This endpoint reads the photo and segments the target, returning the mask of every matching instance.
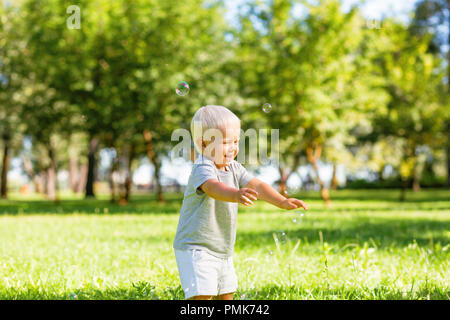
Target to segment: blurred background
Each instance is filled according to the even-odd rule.
[[[404,200],[407,190],[419,191],[424,188],[448,188],[450,184],[450,121],[449,88],[450,2],[446,0],[359,1],[351,0],[262,0],[256,1],[88,0],[0,0],[0,163],[1,197],[43,198],[57,202],[66,195],[89,198],[107,194],[111,202],[126,204],[134,194],[152,193],[163,203],[166,192],[184,192],[192,162],[169,156],[177,141],[170,141],[173,131],[180,128],[189,129],[192,116],[199,107],[210,104],[225,105],[240,117],[243,129],[280,129],[280,166],[248,166],[249,170],[287,195],[306,190],[316,190],[328,205],[332,189],[398,189],[400,200]],[[177,85],[184,80],[190,86],[187,94],[176,94]],[[271,110],[262,110],[265,103],[271,104]]]

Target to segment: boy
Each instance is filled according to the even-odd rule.
[[[236,236],[236,229],[238,202],[248,207],[259,198],[280,208],[290,210],[302,207],[308,209],[303,201],[293,198],[285,198],[269,185],[251,176],[241,164],[234,160],[238,153],[240,130],[240,119],[226,107],[209,105],[198,109],[191,122],[191,131],[196,149],[200,155],[194,163],[185,192],[175,239],[173,245],[181,282],[186,299],[200,300],[205,299],[231,300],[237,288],[237,280],[232,258]]]

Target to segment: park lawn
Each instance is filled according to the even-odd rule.
[[[326,209],[315,191],[297,194],[308,203],[310,210],[303,215],[294,211],[282,211],[259,200],[252,208],[239,207],[238,230],[234,259],[239,285],[234,299],[449,299],[450,205],[450,190],[429,190],[407,194],[407,202],[397,202],[399,190],[342,190],[332,192],[332,206]],[[167,194],[167,204],[156,203],[153,196],[136,195],[128,206],[111,205],[105,195],[96,200],[84,200],[67,194],[58,206],[34,196],[28,198],[13,193],[8,200],[0,200],[0,299],[183,299],[172,245],[183,195]]]

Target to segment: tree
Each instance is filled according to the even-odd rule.
[[[450,45],[450,2],[447,0],[421,0],[416,4],[415,14],[410,27],[412,33],[419,36],[428,36],[432,35],[431,41],[429,42],[428,49],[432,54],[441,53],[442,57],[447,59],[447,84],[446,93],[444,93],[443,104],[449,105],[450,75],[450,53],[449,49]],[[450,186],[450,117],[448,116],[449,112],[447,113],[444,130],[446,139],[445,145],[447,160],[447,186]]]
[[[352,127],[356,125],[365,112],[385,103],[386,95],[379,89],[375,87],[378,76],[372,76],[367,58],[359,54],[362,50],[360,46],[363,36],[363,19],[359,16],[357,8],[353,8],[347,13],[342,12],[339,1],[320,1],[315,5],[308,4],[305,0],[301,2],[307,12],[303,18],[297,18],[292,15],[293,1],[272,1],[269,6],[260,6],[256,2],[251,4],[247,13],[241,17],[241,30],[237,34],[241,46],[239,55],[242,60],[242,71],[241,84],[244,95],[251,95],[260,101],[254,108],[260,108],[264,102],[270,102],[274,108],[264,121],[272,128],[280,128],[280,144],[282,159],[279,167],[281,192],[285,192],[287,179],[299,166],[301,157],[306,157],[316,173],[316,178],[321,188],[321,194],[326,204],[330,204],[328,190],[318,173],[318,163],[328,143],[335,136],[345,136]]]
[[[374,140],[385,137],[394,137],[401,140],[401,150],[397,151],[402,155],[398,171],[403,181],[403,185],[400,200],[404,200],[408,181],[412,177],[417,185],[419,178],[417,174],[418,157],[419,147],[426,145],[435,148],[441,145],[445,139],[443,132],[445,116],[447,107],[441,101],[443,85],[442,79],[443,75],[442,60],[428,51],[430,36],[419,36],[412,35],[405,26],[386,20],[383,24],[383,35],[386,46],[384,50],[380,50],[376,63],[380,65],[380,70],[386,80],[386,89],[391,97],[386,110],[376,113],[372,125],[372,131],[368,136]]]
[[[193,115],[193,109],[205,104],[212,103],[229,94],[225,88],[228,84],[227,77],[219,70],[230,51],[225,45],[223,20],[219,13],[219,4],[213,2],[207,5],[201,0],[187,2],[165,1],[150,5],[145,1],[137,1],[124,5],[120,12],[121,20],[111,20],[117,24],[114,28],[122,28],[122,32],[115,37],[116,41],[124,44],[123,49],[127,65],[122,68],[126,72],[121,72],[121,82],[116,84],[122,93],[123,105],[131,111],[122,115],[122,121],[119,122],[130,141],[136,141],[135,134],[140,134],[144,142],[146,154],[155,169],[156,191],[158,200],[163,201],[160,173],[162,157],[169,152],[171,135],[174,129],[189,126],[187,119]],[[184,79],[189,82],[191,92],[187,97],[180,97],[175,94],[176,84]],[[131,150],[135,150],[135,142],[131,142],[127,148]],[[152,20],[147,20],[150,15],[154,16]],[[140,154],[137,151],[128,154]],[[120,64],[115,63],[115,69]]]
[[[46,171],[46,188],[48,197],[58,202],[57,188],[58,157],[57,153],[59,136],[69,134],[73,126],[73,116],[76,110],[69,102],[61,89],[66,83],[65,72],[67,68],[66,58],[67,52],[63,39],[65,20],[65,16],[56,14],[53,10],[58,7],[58,1],[49,1],[45,3],[37,3],[33,1],[23,1],[18,4],[17,13],[17,19],[11,26],[14,30],[8,33],[10,44],[20,50],[20,57],[15,64],[8,63],[16,72],[18,85],[15,91],[16,101],[20,106],[20,122],[26,125],[26,133],[32,137],[35,145],[43,148],[48,161],[43,169]]]
[[[21,43],[18,42],[18,37],[22,29],[18,21],[19,14],[14,9],[14,7],[5,5],[2,1],[0,4],[0,99],[0,138],[3,146],[2,151],[1,171],[0,180],[0,196],[6,199],[8,190],[7,176],[12,155],[14,150],[19,148],[24,128],[20,118],[21,108],[19,101],[22,92],[20,90],[22,85],[19,78],[17,70],[20,65],[21,57]]]
[[[45,169],[52,177],[56,176],[58,163],[66,163],[66,155],[57,155],[55,144],[61,138],[68,141],[78,134],[87,134],[87,166],[86,197],[94,196],[93,184],[96,175],[97,153],[102,146],[113,149],[123,155],[127,154],[130,166],[134,158],[145,152],[155,167],[158,199],[163,200],[159,176],[162,156],[169,151],[171,132],[177,127],[186,125],[186,120],[200,104],[212,103],[228,95],[229,77],[220,71],[231,52],[224,40],[224,23],[220,13],[220,2],[193,1],[181,3],[173,0],[161,2],[140,0],[107,2],[99,0],[93,1],[77,1],[82,17],[79,29],[68,29],[67,2],[58,0],[33,1],[25,0],[18,3],[17,25],[10,25],[9,43],[21,52],[16,66],[8,62],[8,67],[14,67],[20,85],[15,92],[19,99],[21,118],[36,148],[45,148],[49,161]],[[180,97],[175,94],[176,84],[182,80],[188,80],[194,93],[187,97]],[[131,175],[130,169],[124,198],[129,198]],[[27,170],[33,175],[33,170]]]

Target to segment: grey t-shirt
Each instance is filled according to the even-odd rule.
[[[215,256],[222,258],[230,257],[233,253],[236,236],[237,218],[238,203],[217,200],[209,196],[199,188],[203,183],[210,179],[215,179],[237,189],[241,187],[245,187],[253,177],[240,163],[234,160],[228,166],[229,171],[218,170],[213,161],[200,155],[194,163],[192,169],[184,195],[182,206],[180,212],[180,216],[173,247],[180,250],[193,249],[203,249]]]

